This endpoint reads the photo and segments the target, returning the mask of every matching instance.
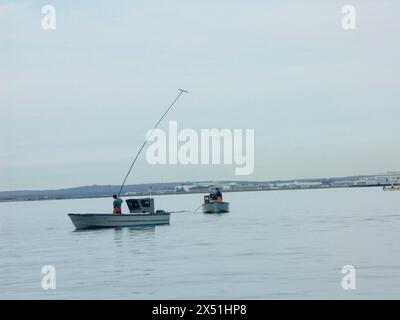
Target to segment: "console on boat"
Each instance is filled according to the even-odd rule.
[[[131,214],[141,214],[145,213],[150,214],[160,214],[167,213],[163,210],[155,210],[154,199],[152,198],[142,198],[138,199],[128,199],[125,201],[128,207]]]

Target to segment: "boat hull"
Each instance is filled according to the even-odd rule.
[[[170,213],[154,214],[119,214],[121,215],[113,214],[87,214],[71,213],[67,216],[69,216],[76,229],[81,229],[115,227],[132,227],[139,226],[162,225],[170,223]]]
[[[229,203],[227,202],[211,202],[207,203],[204,203],[202,206],[203,213],[222,213],[229,212]]]
[[[386,191],[400,191],[400,187],[396,186],[397,187],[384,187],[383,190]]]

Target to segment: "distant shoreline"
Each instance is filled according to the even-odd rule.
[[[381,174],[322,178],[306,178],[286,180],[254,181],[245,180],[189,181],[161,182],[125,185],[121,197],[139,197],[155,195],[208,194],[218,186],[223,193],[242,192],[269,191],[303,190],[318,189],[347,188],[383,187],[394,185],[400,185],[400,171],[392,171]],[[107,198],[120,192],[121,185],[87,185],[62,189],[30,190],[0,191],[0,202],[40,201],[51,200],[86,199],[103,198]]]
[[[231,190],[224,190],[223,193],[253,192],[272,191],[282,191],[305,190],[328,189],[360,188],[365,188],[378,187],[382,188],[385,186],[390,186],[390,184],[385,185],[381,184],[377,185],[356,185],[334,186],[318,186],[296,187],[265,188],[261,188],[257,187],[253,188],[247,188]],[[18,202],[35,201],[63,200],[84,199],[88,199],[107,198],[111,197],[111,194],[98,194],[100,195],[87,196],[89,195],[84,196],[58,197],[48,197],[50,196],[33,198],[15,199],[0,199],[0,203]],[[195,194],[209,194],[205,191],[176,191],[164,190],[166,191],[150,192],[138,192],[134,194],[125,194],[121,195],[121,198],[133,197],[156,196],[178,195]]]

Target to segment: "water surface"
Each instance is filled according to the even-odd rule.
[[[340,189],[226,193],[224,200],[231,202],[231,213],[217,215],[207,215],[200,213],[177,213],[172,215],[170,226],[75,231],[67,212],[104,212],[111,211],[112,199],[87,199],[0,203],[0,298],[70,299],[83,298],[127,299],[163,299],[194,298],[215,299],[219,298],[258,299],[342,298],[346,299],[385,298],[400,298],[400,192],[383,192],[381,188],[359,188],[355,189]],[[170,210],[193,210],[201,203],[202,195],[155,196],[156,208]],[[56,290],[44,290],[41,285],[43,275],[40,271],[44,265],[53,265],[56,270]],[[346,265],[353,265],[356,269],[356,290],[343,290],[341,268]]]

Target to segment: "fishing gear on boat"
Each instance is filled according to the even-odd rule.
[[[188,91],[181,89],[177,89],[180,91],[176,98],[175,98],[171,104],[163,114],[162,116],[157,122],[150,132],[150,133],[145,139],[134,159],[125,177],[118,193],[118,197],[120,196],[123,189],[125,185],[127,179],[130,173],[140,154],[144,148],[147,143],[147,137],[151,137],[151,136],[155,129],[156,129],[163,119],[172,108],[178,100],[183,93],[188,93]]]

